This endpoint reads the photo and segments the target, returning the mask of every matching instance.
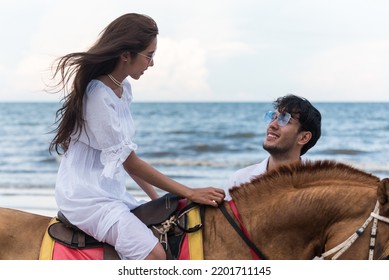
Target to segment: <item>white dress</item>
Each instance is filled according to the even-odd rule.
[[[92,80],[89,84],[84,97],[83,104],[85,127],[80,134],[73,135],[68,149],[62,158],[58,173],[55,191],[55,196],[58,207],[68,219],[72,223],[98,240],[107,241],[107,236],[113,225],[119,225],[126,224],[127,229],[115,229],[116,235],[122,231],[121,236],[115,236],[111,242],[117,244],[131,251],[133,247],[136,252],[122,253],[123,258],[141,259],[147,256],[155,245],[157,240],[148,229],[129,211],[142,203],[134,198],[126,191],[125,180],[127,174],[122,165],[132,151],[136,150],[137,146],[132,140],[136,132],[130,110],[132,99],[131,85],[126,79],[124,83],[122,98],[117,97],[113,91],[99,80]],[[123,248],[116,248],[119,252]],[[118,223],[121,219],[126,221]]]

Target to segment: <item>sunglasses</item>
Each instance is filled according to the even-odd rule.
[[[292,117],[290,113],[286,112],[279,113],[277,116],[277,112],[273,111],[269,111],[265,113],[264,120],[268,125],[276,119],[277,119],[277,124],[280,126],[286,126],[289,122]]]
[[[140,53],[136,53],[148,59],[148,66],[150,65],[153,60],[155,53],[154,51],[151,56]]]

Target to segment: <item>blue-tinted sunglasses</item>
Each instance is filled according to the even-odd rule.
[[[277,117],[277,112],[273,111],[269,111],[265,113],[264,120],[268,125],[276,119],[279,126],[286,126],[289,122],[292,117],[290,113],[284,112],[278,114],[278,116]]]

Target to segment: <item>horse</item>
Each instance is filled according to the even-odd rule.
[[[358,260],[369,259],[387,259],[389,255],[389,185],[389,179],[381,179],[371,174],[339,162],[325,160],[312,162],[308,161],[297,165],[287,166],[254,178],[248,183],[233,187],[229,192],[239,212],[241,225],[247,231],[247,237],[267,260],[307,260],[316,258]],[[0,208],[0,259],[25,259],[29,260],[38,259],[42,238],[52,217],[44,216],[7,208]],[[203,232],[203,254],[205,260],[241,260],[252,259],[253,255],[244,239],[225,217],[219,208],[223,206],[228,214],[233,215],[230,202],[225,201],[218,207],[204,206]],[[237,221],[235,217],[231,219]]]

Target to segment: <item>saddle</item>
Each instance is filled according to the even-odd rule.
[[[191,228],[187,228],[187,217],[186,213],[192,208],[198,206],[193,203],[187,204],[187,200],[169,193],[160,198],[143,204],[131,211],[148,227],[152,230],[155,236],[159,237],[159,241],[163,246],[169,259],[178,259],[181,244],[185,233],[199,230],[202,226],[202,222]],[[84,249],[89,248],[104,247],[104,259],[120,259],[114,248],[110,245],[99,241],[85,233],[69,222],[62,212],[58,212],[57,217],[58,222],[49,226],[48,233],[55,241],[65,246],[75,249]]]

